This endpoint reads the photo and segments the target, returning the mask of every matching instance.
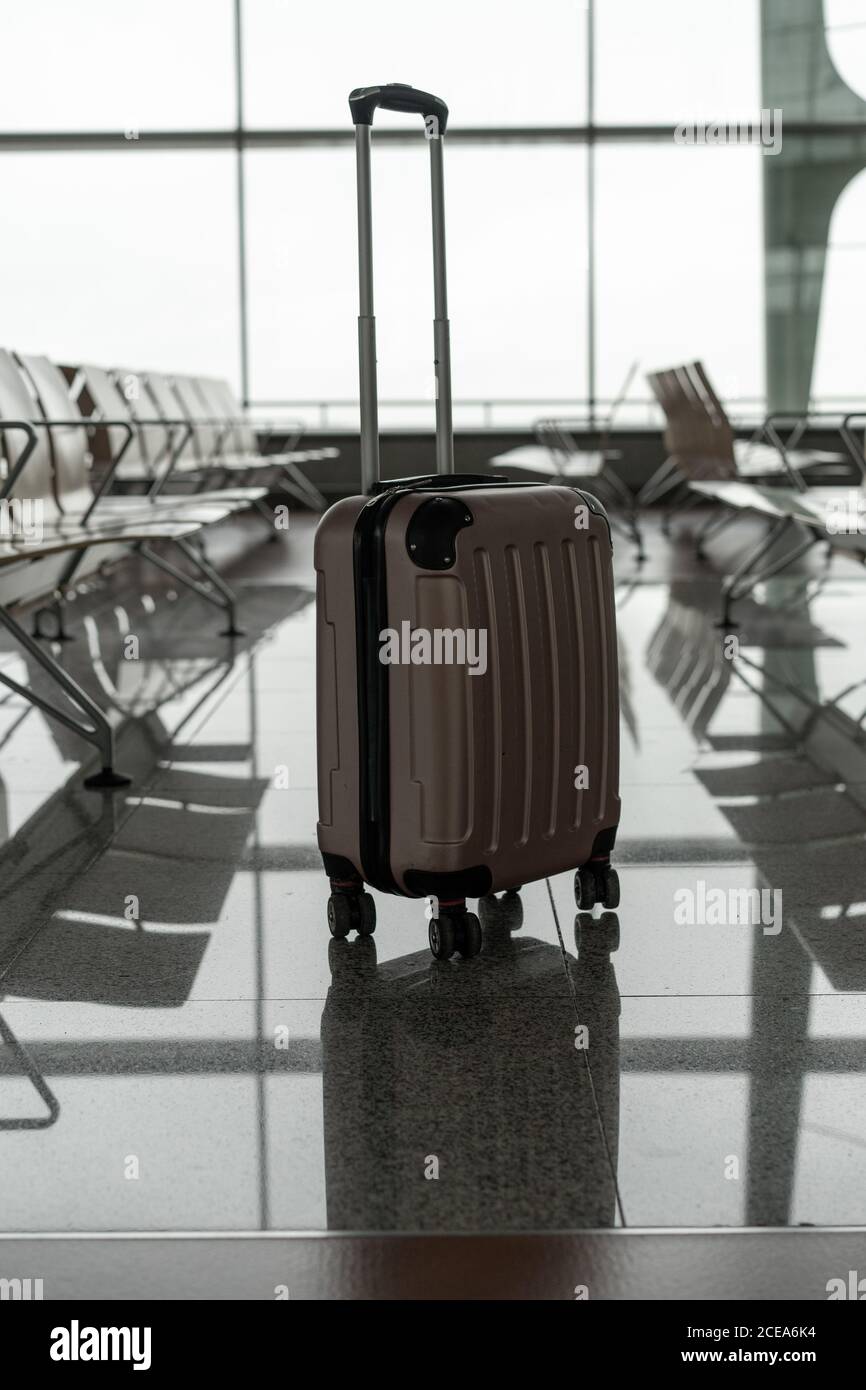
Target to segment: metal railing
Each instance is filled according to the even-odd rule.
[[[576,418],[591,430],[604,428],[615,397],[547,397],[537,396],[515,397],[480,396],[476,397],[456,397],[453,402],[455,417],[462,416],[462,428],[530,428],[540,417]],[[308,429],[357,431],[358,398],[294,398],[255,398],[247,402],[247,408],[254,414],[259,411],[292,411],[305,416]],[[618,428],[658,428],[663,422],[663,414],[652,396],[636,396],[624,401],[618,401]],[[401,413],[426,412],[427,417],[405,426],[409,428],[432,428],[434,402],[432,396],[427,398],[400,397],[380,398],[379,407],[386,428],[390,411],[392,428]],[[735,426],[763,421],[767,412],[766,398],[762,396],[726,396],[725,403]],[[807,411],[797,411],[801,415],[834,407],[849,409],[862,409],[863,400],[848,396],[823,396],[812,402]],[[466,416],[477,413],[476,424],[468,424]]]

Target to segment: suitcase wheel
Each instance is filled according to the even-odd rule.
[[[444,914],[438,918],[431,918],[428,927],[428,939],[430,950],[436,960],[449,960],[454,952],[456,944],[456,934],[452,918]]]
[[[481,925],[478,917],[475,913],[463,912],[457,926],[457,949],[462,958],[469,959],[475,957],[481,952],[483,941]]]
[[[604,874],[604,890],[603,903],[607,908],[612,910],[618,908],[620,903],[620,884],[618,874],[615,869],[608,867]]]
[[[351,930],[356,930],[358,936],[371,936],[375,930],[376,922],[375,900],[369,893],[363,891],[350,893],[337,891],[331,893],[328,902],[327,916],[330,933],[336,940],[345,939]]]
[[[579,911],[591,911],[598,903],[610,909],[618,908],[620,901],[620,886],[617,871],[610,866],[609,861],[596,864],[589,863],[576,871],[574,883],[575,902]]]
[[[476,914],[468,912],[464,909],[440,911],[440,917],[429,920],[428,937],[431,952],[436,960],[449,960],[457,952],[466,960],[478,955],[482,948],[483,940],[480,922]]]

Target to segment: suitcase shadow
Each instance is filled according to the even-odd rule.
[[[330,942],[332,981],[322,1018],[324,1133],[328,1228],[342,1230],[516,1231],[610,1226],[615,1221],[615,1181],[619,1112],[619,995],[611,955],[618,947],[619,925],[615,912],[575,923],[575,955],[568,954],[567,977],[558,945],[514,934],[517,923],[500,901],[478,904],[485,939],[481,955],[470,961],[435,963],[426,950],[378,964],[373,937]]]

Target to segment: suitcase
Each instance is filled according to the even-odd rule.
[[[355,90],[349,97],[356,132],[360,285],[359,321],[362,495],[340,501],[321,518],[314,544],[317,592],[318,843],[331,887],[327,918],[334,937],[373,932],[376,905],[365,887],[429,900],[429,944],[436,959],[476,955],[481,946],[481,926],[465,900],[519,888],[524,882],[574,868],[578,907],[617,906],[620,886],[609,861],[619,820],[617,658],[610,528],[603,507],[587,493],[565,486],[454,473],[445,263],[442,149],[448,111],[442,100],[401,84]],[[370,149],[372,120],[377,106],[422,114],[430,145],[435,298],[436,474],[380,483],[372,275]]]

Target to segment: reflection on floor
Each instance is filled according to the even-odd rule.
[[[325,921],[326,884],[315,848],[314,620],[309,527],[299,526],[284,544],[261,546],[259,531],[238,529],[228,571],[240,590],[246,635],[229,662],[212,613],[162,588],[136,600],[134,575],[82,599],[67,660],[77,673],[94,659],[99,697],[117,709],[122,764],[137,780],[111,801],[80,789],[78,744],[11,696],[0,702],[0,1089],[2,1228],[9,1231],[222,1230],[535,1231],[614,1226],[866,1224],[866,670],[862,642],[866,580],[851,562],[770,584],[740,610],[739,656],[727,660],[717,628],[718,575],[657,535],[638,581],[630,555],[620,557],[624,814],[617,854],[622,882],[621,910],[575,920],[570,875],[481,906],[486,946],[475,962],[432,963],[420,904],[380,897],[376,941],[330,942]],[[690,924],[677,907],[721,888],[728,903],[754,887],[782,894],[781,923]],[[139,660],[123,659],[128,634],[139,636]]]

